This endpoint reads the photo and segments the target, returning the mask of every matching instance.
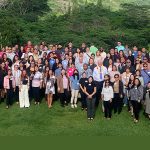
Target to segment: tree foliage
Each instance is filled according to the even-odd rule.
[[[115,42],[121,40],[124,44],[128,44],[132,46],[136,45],[140,47],[147,47],[150,42],[150,35],[147,33],[150,33],[150,20],[149,16],[150,8],[149,6],[142,6],[131,4],[126,4],[122,5],[122,9],[118,11],[112,11],[106,8],[101,4],[101,0],[96,4],[91,4],[79,5],[75,4],[74,9],[70,9],[66,14],[58,16],[51,13],[51,9],[47,6],[47,0],[8,0],[12,2],[0,9],[0,44],[4,46],[18,43],[23,44],[28,40],[32,40],[36,44],[41,41],[45,41],[48,43],[57,43],[66,44],[66,42],[70,41],[74,42],[75,46],[79,46],[83,41],[89,44],[93,43],[97,46],[107,48],[113,47]]]

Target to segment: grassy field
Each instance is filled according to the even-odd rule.
[[[59,102],[55,102],[52,109],[48,109],[44,101],[40,106],[34,106],[33,103],[29,109],[20,109],[15,103],[11,108],[7,110],[5,109],[5,105],[3,102],[0,106],[0,136],[35,136],[39,135],[43,136],[52,135],[68,135],[73,136],[71,135],[84,136],[94,136],[92,135],[99,136],[150,136],[150,121],[144,118],[141,113],[140,121],[137,125],[133,123],[133,118],[131,118],[125,107],[123,113],[119,115],[113,115],[112,120],[108,121],[103,118],[103,114],[99,108],[96,112],[96,117],[94,121],[87,121],[86,112],[80,110],[80,106],[78,109],[71,109],[69,106],[64,108],[60,108]]]

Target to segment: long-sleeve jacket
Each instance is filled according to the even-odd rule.
[[[130,100],[139,101],[141,101],[143,98],[143,86],[140,85],[139,87],[134,86],[134,87],[129,90],[129,94]]]
[[[124,95],[124,91],[123,82],[121,81],[119,81],[119,95],[125,96]],[[113,86],[114,88],[114,83]]]
[[[58,78],[57,76],[57,84],[58,88],[60,88],[59,94],[60,93],[64,93],[63,82],[63,78],[61,74]],[[70,82],[69,78],[67,78],[68,80],[68,92],[69,90],[69,86]]]
[[[9,81],[9,77],[7,76],[5,76],[4,79],[4,89],[10,89]],[[12,81],[12,87],[15,88],[16,86],[15,82],[15,78],[13,76],[11,77]]]

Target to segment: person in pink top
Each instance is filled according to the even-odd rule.
[[[114,65],[113,64],[112,71],[109,72],[110,77],[110,81],[113,82],[115,81],[115,77],[114,79],[115,74],[118,74],[120,77],[120,74],[118,70],[117,72],[117,67]]]
[[[4,87],[5,91],[7,94],[6,105],[6,109],[8,109],[11,104],[12,106],[13,100],[13,93],[15,90],[16,85],[15,84],[15,78],[12,76],[12,72],[9,68],[8,73],[8,75],[4,77]]]
[[[0,60],[5,52],[5,48],[2,48],[0,52]]]
[[[71,67],[69,67],[67,71],[68,77],[74,76],[73,75],[74,71],[76,68],[75,69],[75,64],[73,63],[72,62]]]

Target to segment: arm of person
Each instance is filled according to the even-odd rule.
[[[141,102],[139,101],[143,100],[143,86],[140,86],[138,90],[139,90],[139,98],[138,102]]]
[[[96,87],[94,87],[94,91],[90,96],[92,99],[93,95],[97,94],[96,93]]]
[[[28,82],[27,87],[28,85],[28,91],[30,88],[30,81],[28,76]]]
[[[81,90],[82,90],[83,93],[84,91],[84,89],[81,84],[79,85]]]
[[[101,96],[102,102],[104,99],[104,88],[102,88]]]
[[[110,86],[110,93],[111,97],[110,102],[112,102],[112,100],[114,97],[114,92],[112,86]]]
[[[84,92],[89,98],[90,95],[87,91],[85,86],[84,88]]]
[[[40,90],[42,88],[43,82],[43,75],[41,73],[40,82]]]
[[[60,91],[60,79],[61,78],[57,77],[57,84],[58,88],[57,89],[59,93]]]

